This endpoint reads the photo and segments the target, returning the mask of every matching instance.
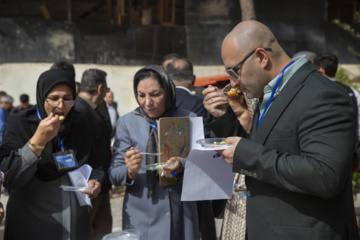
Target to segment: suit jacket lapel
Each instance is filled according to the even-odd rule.
[[[303,83],[309,74],[316,71],[313,65],[309,62],[307,62],[297,71],[294,74],[289,80],[285,86],[279,94],[274,100],[271,106],[266,113],[259,126],[252,134],[255,134],[251,138],[255,141],[264,144],[270,132],[283,112],[292,100],[300,90],[303,86]],[[253,123],[255,128],[256,128],[259,116],[260,115],[253,114],[258,118]]]

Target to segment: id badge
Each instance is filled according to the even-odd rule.
[[[74,153],[73,150],[70,149],[70,150],[63,151],[56,153],[53,154],[54,159],[56,164],[56,166],[59,171],[71,168],[74,168],[78,166],[78,164]]]

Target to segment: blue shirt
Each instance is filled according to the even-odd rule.
[[[273,101],[276,97],[281,91],[289,80],[298,69],[308,61],[308,59],[304,56],[300,56],[293,59],[294,63],[286,69],[284,73],[276,91],[274,94],[273,99]],[[263,112],[272,93],[272,91],[276,84],[277,79],[279,75],[278,75],[267,84],[264,88],[264,94],[263,99],[260,103],[259,101],[260,107],[260,117]],[[269,107],[270,108],[272,103],[271,102]]]
[[[5,110],[4,108],[0,106],[0,142],[2,142],[2,138],[4,130],[4,126],[7,118],[6,108]]]

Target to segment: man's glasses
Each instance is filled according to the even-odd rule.
[[[232,68],[227,69],[225,70],[227,74],[228,74],[232,77],[238,79],[239,77],[239,76],[236,72],[236,71],[240,66],[243,63],[249,58],[256,52],[256,49],[251,52],[242,60],[236,65]],[[271,51],[271,48],[264,48],[265,51]]]
[[[74,106],[75,102],[76,101],[70,100],[54,99],[46,99],[45,101],[49,103],[52,107],[57,107],[59,106],[61,101],[63,101],[63,103],[66,107],[70,107]]]

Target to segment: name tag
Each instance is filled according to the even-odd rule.
[[[78,167],[78,164],[74,153],[73,150],[65,150],[67,151],[63,151],[56,153],[53,154],[53,155],[57,168],[59,171],[64,170],[71,169],[69,168],[74,168]]]

